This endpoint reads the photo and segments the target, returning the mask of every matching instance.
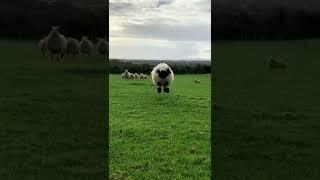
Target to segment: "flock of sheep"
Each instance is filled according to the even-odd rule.
[[[144,73],[137,74],[139,73],[131,73],[127,70],[125,70],[125,72],[121,74],[121,78],[126,80],[141,79],[141,80],[143,79],[147,79],[147,75],[142,74]]]
[[[76,55],[83,54],[90,56],[93,52],[96,47],[97,52],[102,55],[107,56],[108,52],[108,42],[103,38],[99,38],[95,48],[94,45],[91,40],[89,40],[87,36],[82,36],[80,43],[77,39],[69,37],[65,37],[64,35],[59,32],[59,27],[57,26],[53,26],[49,34],[38,42],[38,46],[40,49],[43,56],[49,55],[51,61],[55,60],[60,61],[66,55],[72,55],[72,57],[75,57]]]

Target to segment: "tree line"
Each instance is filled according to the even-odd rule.
[[[245,9],[240,9],[236,12],[232,12],[227,9],[216,8],[216,11],[213,12],[213,34],[212,36],[214,40],[286,40],[295,39],[318,38],[320,37],[320,12],[314,11],[308,11],[302,8],[300,9],[289,9],[285,7],[276,7],[278,8],[273,8],[266,11],[249,11]]]
[[[37,39],[45,36],[50,30],[51,26],[56,25],[61,25],[61,32],[68,35],[79,38],[83,35],[87,35],[90,37],[107,37],[107,7],[98,7],[92,8],[75,6],[71,1],[54,1],[54,2],[39,0],[3,0],[0,4],[0,37],[3,38],[28,39]]]
[[[130,62],[128,61],[123,61],[114,59],[110,59],[112,60],[109,60],[109,72],[112,74],[120,74],[124,72],[124,70],[128,70],[129,72],[138,73],[150,74],[152,70],[154,67],[154,65],[146,63],[139,64]],[[206,74],[211,73],[211,65],[205,64],[192,64],[176,63],[172,63],[168,62],[168,65],[171,67],[175,74]]]

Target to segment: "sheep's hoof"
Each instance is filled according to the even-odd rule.
[[[161,93],[162,89],[161,87],[158,87],[157,90],[158,93]]]
[[[167,93],[169,93],[169,88],[167,86],[165,89],[164,87],[164,92]]]

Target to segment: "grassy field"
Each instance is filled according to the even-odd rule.
[[[74,60],[67,58],[65,62],[52,64],[45,58],[40,56],[40,52],[35,46],[36,42],[26,41],[9,41],[1,40],[0,45],[0,82],[1,86],[0,107],[0,179],[28,179],[32,180],[41,179],[102,179],[106,174],[106,107],[107,92],[106,73],[106,66],[103,57],[94,56],[89,58],[85,57]]]
[[[214,83],[214,127],[213,131],[214,141],[214,169],[215,179],[229,180],[233,179],[242,180],[261,180],[286,179],[297,180],[320,179],[320,138],[319,134],[320,126],[320,86],[318,82],[319,76],[319,52],[320,40],[309,40],[306,47],[302,41],[274,42],[216,42],[214,46],[214,66],[216,79]],[[267,60],[270,55],[287,57],[290,66],[285,70],[270,70],[267,65]]]
[[[152,84],[150,80],[122,80],[119,75],[110,75],[110,82],[109,92],[110,102],[109,110],[110,120],[110,179],[117,179],[210,179],[210,164],[211,160],[210,151],[210,138],[211,80],[210,75],[176,75],[174,83],[171,90],[171,94],[157,94],[156,89]],[[196,77],[202,82],[199,84],[194,84],[194,78]]]

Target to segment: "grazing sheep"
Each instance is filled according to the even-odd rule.
[[[73,56],[74,57],[80,53],[80,45],[78,40],[70,37],[68,37],[67,40],[68,43],[67,48],[67,54],[69,54]]]
[[[42,56],[46,56],[47,49],[46,48],[46,37],[42,39],[38,42],[38,47],[40,48],[42,55]]]
[[[89,40],[87,36],[82,36],[82,39],[80,43],[80,50],[81,54],[87,54],[89,56],[91,55],[93,47],[93,43]]]
[[[200,83],[200,81],[196,79],[195,80],[194,82],[196,83]]]
[[[108,42],[103,38],[98,38],[98,42],[96,46],[98,53],[102,55],[106,55],[108,52]]]
[[[165,63],[161,63],[154,67],[151,73],[151,77],[153,82],[153,84],[157,86],[157,92],[160,93],[161,93],[163,86],[163,92],[165,93],[169,93],[169,88],[170,86],[173,82],[174,78],[174,74],[171,68]]]
[[[286,69],[288,65],[286,61],[284,59],[276,58],[272,56],[269,58],[269,67],[272,69]]]
[[[53,60],[55,55],[57,56],[57,61],[60,61],[64,56],[67,50],[67,40],[64,35],[60,34],[59,29],[59,27],[55,26],[53,26],[49,34],[46,39],[46,49],[47,49],[50,56],[51,61]]]

